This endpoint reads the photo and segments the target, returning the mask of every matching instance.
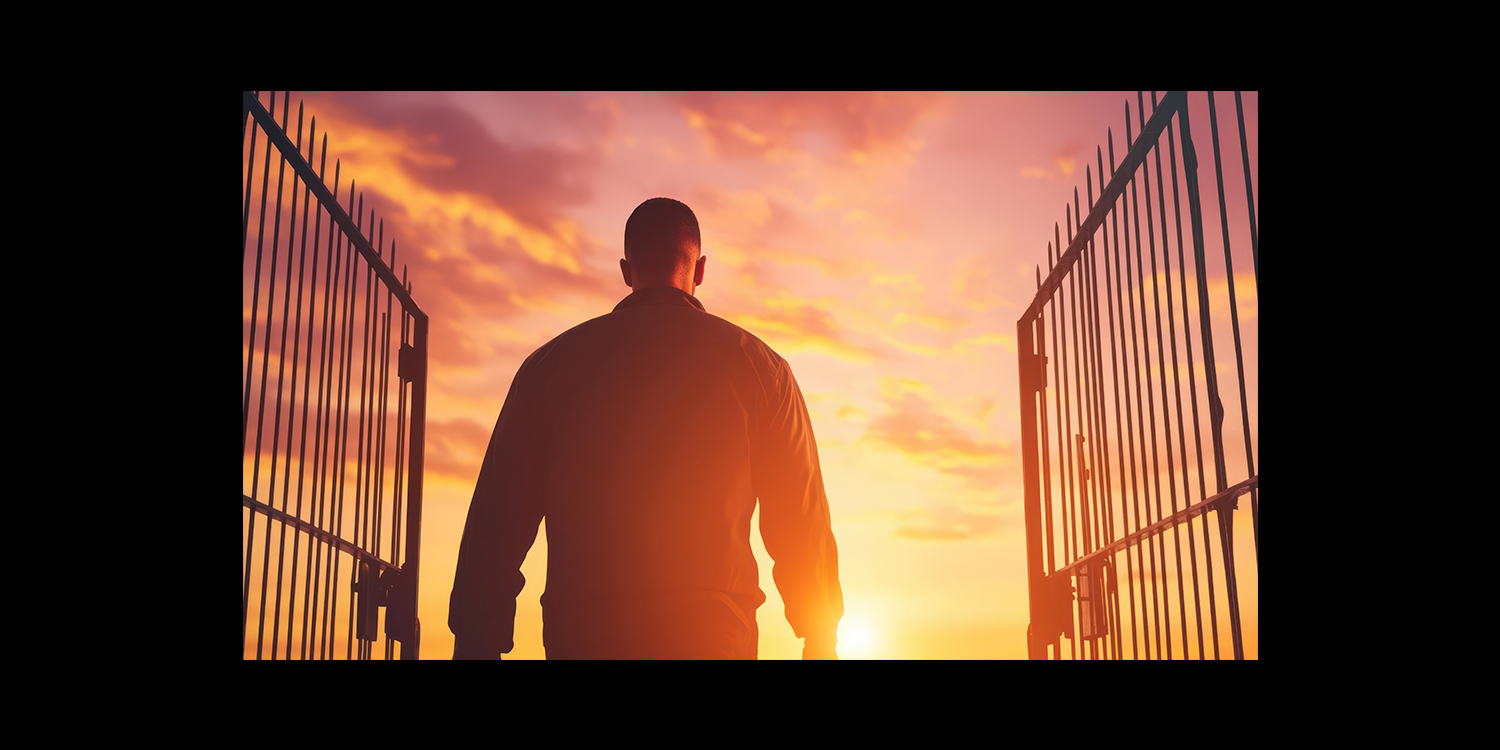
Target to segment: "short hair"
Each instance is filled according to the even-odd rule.
[[[692,210],[680,201],[663,197],[648,199],[638,206],[627,220],[624,236],[624,251],[626,259],[638,272],[652,276],[669,275],[679,269],[692,264],[701,250],[701,236],[698,222]]]

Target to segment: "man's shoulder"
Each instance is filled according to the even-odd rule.
[[[732,321],[695,308],[671,308],[657,305],[655,310],[674,309],[672,333],[683,336],[685,346],[702,350],[737,348],[758,368],[771,370],[779,375],[791,371],[788,362],[759,336]],[[545,361],[553,351],[573,347],[592,347],[618,338],[624,330],[646,322],[640,316],[630,314],[629,308],[606,313],[578,324],[557,335],[534,351],[522,365],[523,370],[534,363]]]
[[[779,370],[789,369],[787,362],[768,344],[754,333],[733,322],[704,311],[700,316],[709,319],[709,325],[716,333],[733,342],[748,353]]]

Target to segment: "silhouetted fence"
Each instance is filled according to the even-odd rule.
[[[1159,104],[1153,91],[1150,121],[1144,121],[1145,97],[1138,93],[1134,128],[1126,103],[1126,155],[1117,167],[1112,130],[1107,153],[1110,177],[1096,201],[1094,175],[1106,174],[1103,148],[1086,171],[1088,212],[1083,216],[1076,187],[1066,215],[1066,245],[1058,228],[1048,250],[1050,271],[1017,326],[1022,417],[1030,620],[1028,650],[1032,659],[1244,658],[1240,573],[1258,567],[1258,477],[1255,467],[1257,341],[1253,324],[1242,334],[1235,285],[1258,287],[1258,256],[1254,198],[1241,95],[1234,95],[1239,151],[1222,160],[1215,96],[1207,94],[1213,175],[1217,181],[1218,231],[1206,230],[1200,195],[1199,154],[1185,92],[1168,92]],[[1243,494],[1250,497],[1250,544],[1236,552],[1234,511]],[[1232,246],[1250,250],[1251,269],[1234,269]],[[1222,352],[1226,336],[1233,339],[1233,365]],[[1221,368],[1238,387],[1220,390]],[[1242,173],[1244,193],[1239,194],[1235,171]],[[1205,248],[1218,234],[1221,248]],[[1247,372],[1246,345],[1253,355]]]
[[[276,121],[276,96],[243,92],[242,356],[245,383],[242,416],[242,541],[245,558],[242,588],[243,658],[371,659],[383,632],[381,658],[394,658],[397,641],[402,659],[417,659],[420,632],[416,614],[422,492],[428,320],[383,257],[383,229],[350,186],[346,209],[338,206],[339,164],[334,165],[333,192],[325,186],[327,134],[315,150],[316,118],[307,131],[306,158],[303,154],[303,112],[299,103],[294,144],[288,134],[289,95],[283,92],[279,125]]]

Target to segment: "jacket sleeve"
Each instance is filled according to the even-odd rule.
[[[491,437],[469,509],[461,543],[453,589],[450,598],[449,628],[455,634],[455,658],[495,658],[512,650],[517,597],[526,583],[520,568],[537,535],[544,508],[543,480],[534,460],[539,440],[530,390],[532,363],[543,353],[539,350],[518,370]]]
[[[843,598],[838,576],[837,548],[831,529],[829,511],[812,426],[803,396],[785,361],[778,359],[779,370],[770,390],[768,404],[761,427],[752,474],[760,504],[760,529],[766,549],[773,560],[773,577],[784,602],[786,616],[796,636],[832,642],[843,611]]]

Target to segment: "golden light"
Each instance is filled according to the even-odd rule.
[[[868,620],[860,616],[846,614],[839,624],[837,649],[841,659],[862,659],[874,657],[879,645],[878,631]]]

